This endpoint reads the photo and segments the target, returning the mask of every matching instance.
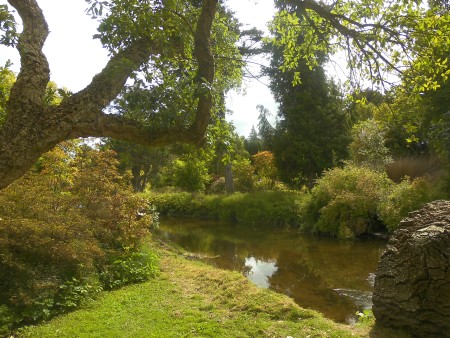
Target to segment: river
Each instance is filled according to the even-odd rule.
[[[333,239],[299,235],[295,230],[266,228],[242,225],[224,224],[212,221],[196,220],[162,219],[158,234],[162,239],[171,241],[189,252],[203,256],[205,261],[217,267],[241,272],[259,287],[268,288],[287,295],[302,307],[315,309],[334,321],[345,323],[354,323],[357,317],[355,313],[372,307],[371,299],[373,288],[374,272],[386,242],[372,239],[353,241],[340,241]]]

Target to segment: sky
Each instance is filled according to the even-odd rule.
[[[38,0],[49,26],[50,33],[43,50],[49,61],[51,72],[51,80],[61,87],[66,87],[73,92],[77,92],[89,84],[93,76],[105,66],[108,60],[107,52],[103,49],[99,40],[92,39],[97,27],[98,23],[85,14],[86,0]],[[242,91],[233,91],[227,95],[227,108],[234,113],[227,117],[235,126],[239,135],[248,136],[252,126],[257,126],[258,113],[256,106],[261,103],[275,115],[277,106],[267,86],[268,80],[263,78],[259,81],[244,79]],[[255,27],[267,31],[266,24],[273,17],[275,10],[272,0],[226,0],[226,5],[234,11],[238,20],[248,28]],[[0,46],[0,65],[4,65],[9,58],[13,63],[12,71],[18,72],[20,67],[19,55],[15,48]],[[6,0],[0,0],[0,4],[7,4]],[[257,73],[258,69],[252,67],[251,71]]]

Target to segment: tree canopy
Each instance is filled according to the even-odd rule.
[[[437,1],[367,0],[354,1],[344,0],[325,0],[321,1],[307,0],[300,1],[292,0],[275,0],[277,7],[281,9],[272,22],[272,30],[277,31],[281,37],[272,40],[273,44],[282,48],[285,61],[282,70],[294,70],[299,61],[303,59],[311,69],[320,64],[320,56],[332,54],[337,51],[344,51],[350,71],[351,80],[355,85],[362,76],[380,84],[389,84],[393,78],[388,76],[390,74],[407,81],[418,91],[437,88],[440,78],[446,79],[450,73],[448,59],[436,53],[436,49],[448,51],[450,47],[450,17],[445,4],[438,5]],[[301,74],[297,72],[293,83],[299,83]],[[298,43],[300,35],[303,43]]]
[[[11,90],[6,109],[6,116],[0,130],[0,187],[4,187],[25,173],[41,154],[47,151],[63,140],[89,136],[118,138],[127,141],[150,145],[163,145],[175,142],[202,143],[216,98],[215,91],[224,91],[220,86],[229,85],[240,69],[234,64],[221,62],[218,53],[231,54],[238,59],[237,50],[234,46],[237,36],[232,34],[233,28],[231,17],[223,10],[217,11],[218,0],[204,0],[200,6],[192,2],[170,1],[90,1],[89,12],[100,20],[98,37],[110,52],[111,57],[105,68],[98,73],[86,88],[63,99],[59,105],[49,106],[44,103],[44,96],[50,73],[49,65],[42,49],[49,32],[44,14],[35,0],[25,2],[12,0],[8,3],[16,9],[23,22],[23,30],[16,41],[10,36],[15,36],[15,26],[10,23],[12,19],[7,7],[2,7],[2,42],[13,45],[18,49],[21,59],[21,69]],[[138,78],[138,73],[144,78],[147,86],[157,88],[159,82],[164,82],[167,78],[180,82],[191,94],[182,98],[185,102],[170,98],[179,104],[172,107],[174,115],[178,117],[177,122],[153,125],[148,117],[144,122],[116,113],[108,113],[106,109],[111,101],[119,95],[130,77]],[[217,69],[226,79],[214,76]]]
[[[213,115],[220,111],[224,93],[241,81],[242,54],[254,53],[238,46],[239,26],[222,1],[216,0],[191,1],[171,0],[140,1],[136,0],[88,0],[88,12],[100,22],[97,37],[110,54],[110,60],[83,90],[71,95],[63,95],[59,103],[49,105],[46,96],[51,70],[42,49],[50,30],[37,0],[8,0],[9,5],[0,5],[0,43],[18,48],[21,60],[21,68],[11,89],[0,121],[0,189],[23,175],[41,155],[62,141],[80,137],[109,137],[143,145],[160,146],[178,142],[197,144],[203,143],[205,133]],[[290,0],[277,0],[276,4],[281,10],[271,24],[278,37],[271,42],[282,50],[284,61],[280,69],[294,71],[294,83],[300,80],[297,66],[302,58],[310,68],[319,65],[319,58],[341,48],[347,52],[347,60],[352,70],[360,69],[362,75],[380,82],[386,81],[386,72],[393,72],[410,82],[410,88],[419,91],[438,88],[450,75],[447,55],[450,47],[449,20],[448,10],[432,1],[428,7],[421,1],[385,0],[336,1]],[[128,102],[145,99],[146,105],[139,116],[111,108],[110,103],[116,98],[126,97]],[[23,23],[23,30],[18,33],[12,13],[15,8]]]

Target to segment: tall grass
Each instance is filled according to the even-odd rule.
[[[394,161],[386,166],[386,172],[389,178],[398,184],[406,177],[412,180],[421,177],[426,177],[429,179],[438,179],[444,172],[444,168],[440,159],[435,156],[422,156],[418,157],[403,157],[395,159]]]

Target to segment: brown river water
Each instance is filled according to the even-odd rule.
[[[299,235],[295,230],[266,228],[242,225],[225,224],[212,221],[196,220],[162,219],[158,236],[175,243],[189,252],[210,257],[203,260],[217,267],[230,270],[239,271],[261,288],[268,288],[287,295],[294,299],[296,303],[305,308],[315,309],[334,321],[345,323],[353,323],[357,319],[356,312],[371,308],[371,300],[375,268],[387,242],[373,239],[353,241],[339,241],[335,239]]]

